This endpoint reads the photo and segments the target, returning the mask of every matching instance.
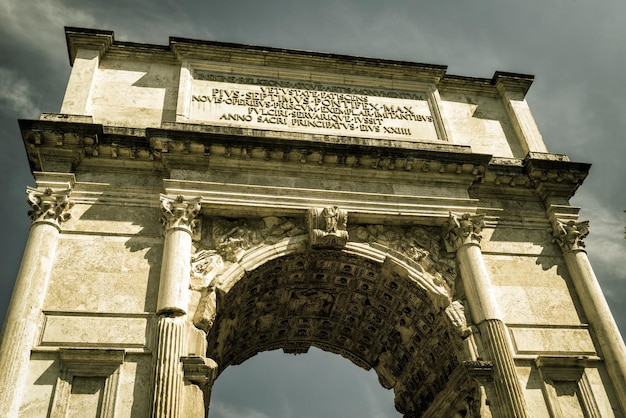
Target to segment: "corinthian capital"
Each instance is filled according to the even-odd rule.
[[[165,227],[166,231],[173,229],[182,229],[192,234],[194,231],[197,224],[195,219],[201,209],[200,198],[187,199],[180,195],[174,198],[161,194],[161,208],[162,214],[161,221]]]
[[[566,221],[558,219],[553,219],[553,234],[554,240],[561,248],[563,252],[565,252],[573,250],[584,249],[585,245],[583,240],[589,233],[589,221],[578,222],[571,220]]]
[[[467,213],[461,215],[450,213],[449,219],[443,224],[443,238],[448,252],[456,252],[463,244],[480,244],[482,237],[481,233],[484,226],[483,215],[471,215]]]
[[[68,220],[71,216],[69,210],[73,204],[70,200],[71,189],[53,191],[50,187],[43,190],[31,187],[27,187],[27,201],[32,209],[27,213],[33,223],[40,222],[47,222],[53,224],[58,227],[60,223]]]

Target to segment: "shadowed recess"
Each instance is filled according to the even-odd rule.
[[[424,411],[444,388],[452,373],[460,364],[461,338],[443,310],[434,306],[425,291],[418,284],[395,269],[342,251],[311,251],[285,256],[268,262],[246,275],[226,294],[219,294],[216,322],[208,336],[208,355],[220,365],[220,374],[227,366],[239,364],[260,352],[281,348],[287,353],[305,353],[312,346],[341,355],[365,370],[374,368],[383,387],[394,389],[396,408],[402,413]]]

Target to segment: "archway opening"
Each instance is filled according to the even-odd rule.
[[[294,417],[311,418],[324,416],[335,417],[362,417],[397,418],[401,416],[394,408],[394,392],[381,387],[373,370],[366,371],[353,365],[339,356],[312,347],[308,353],[296,356],[283,353],[281,350],[267,351],[258,354],[238,366],[231,366],[216,380],[211,397],[210,418],[260,418],[264,417],[281,418]]]
[[[452,373],[462,363],[462,345],[460,335],[441,305],[433,302],[432,295],[411,276],[406,268],[396,261],[379,261],[366,258],[348,251],[330,250],[311,250],[286,255],[269,261],[246,273],[225,293],[218,293],[216,318],[208,337],[208,355],[218,363],[220,375],[228,366],[239,364],[261,352],[282,349],[287,353],[305,353],[312,347],[340,355],[365,370],[374,369],[382,386],[394,390],[395,409],[407,416],[416,416],[427,409],[445,388]]]

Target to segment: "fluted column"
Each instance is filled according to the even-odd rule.
[[[165,228],[165,236],[157,308],[158,319],[153,403],[152,416],[156,418],[176,418],[181,417],[182,408],[183,372],[181,357],[186,355],[187,331],[187,321],[186,316],[189,297],[189,287],[191,263],[192,236],[196,223],[195,218],[200,210],[199,199],[186,199],[182,196],[172,198],[161,194],[162,221]]]
[[[571,220],[563,220],[553,217],[552,221],[555,240],[562,250],[565,262],[590,327],[598,344],[606,365],[606,369],[613,384],[622,411],[626,416],[626,348],[623,340],[587,256],[583,239],[589,234],[588,222],[578,222]]]
[[[492,405],[496,404],[500,412],[498,416],[519,418],[528,417],[527,408],[508,341],[505,325],[501,319],[497,305],[494,299],[488,271],[484,262],[480,246],[481,236],[483,225],[482,217],[465,214],[459,216],[452,214],[444,227],[444,240],[448,251],[456,251],[458,263],[463,284],[473,321],[479,328],[483,342],[494,365],[494,390],[498,399]]]
[[[39,332],[40,317],[55,256],[60,228],[60,224],[70,218],[68,211],[71,206],[69,189],[63,190],[55,190],[51,188],[29,188],[27,190],[27,200],[31,207],[29,215],[32,221],[28,239],[5,320],[0,348],[0,417],[16,417],[24,388],[32,346],[36,345]]]

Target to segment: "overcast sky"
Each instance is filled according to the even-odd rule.
[[[527,97],[550,152],[568,154],[573,161],[593,163],[591,173],[572,202],[583,207],[581,218],[591,220],[591,235],[586,239],[589,256],[621,330],[626,334],[626,282],[624,226],[626,163],[626,115],[626,1],[542,0],[509,1],[459,0],[420,1],[322,0],[301,2],[296,0],[182,1],[0,0],[0,191],[0,217],[3,229],[0,239],[0,318],[4,315],[27,235],[28,225],[24,188],[33,184],[16,119],[37,119],[41,112],[59,112],[70,69],[63,26],[73,26],[114,30],[116,39],[165,45],[172,36],[328,52],[447,65],[449,74],[489,77],[497,70],[533,74],[537,77]],[[340,357],[314,350],[309,354],[295,357],[273,352],[260,355],[239,366],[228,368],[216,383],[211,417],[279,417],[354,416],[395,417],[392,393],[378,386],[375,374],[362,371]]]

